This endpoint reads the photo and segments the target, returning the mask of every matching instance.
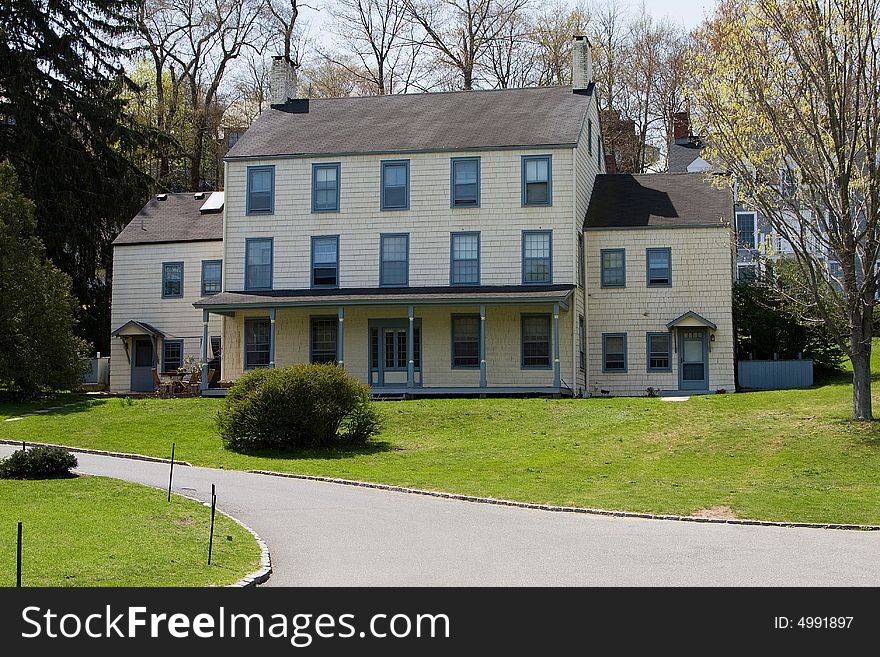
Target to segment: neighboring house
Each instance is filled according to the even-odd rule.
[[[732,275],[733,257],[730,220],[733,210],[732,193],[712,186],[703,173],[681,174],[602,175],[597,178],[585,223],[587,313],[589,390],[590,394],[643,395],[649,387],[664,392],[734,390],[734,336],[732,322]]]
[[[172,371],[182,366],[187,356],[199,358],[202,352],[203,326],[201,312],[192,308],[194,302],[221,289],[223,246],[223,192],[160,194],[148,202],[114,241],[111,319],[112,330],[110,380],[110,390],[116,392],[150,392],[154,390],[152,368],[161,372]],[[221,348],[221,323],[219,317],[209,322],[209,359],[219,360]]]
[[[470,394],[645,394],[647,387],[698,392],[733,387],[731,311],[731,203],[697,176],[607,177],[587,39],[574,41],[573,86],[291,101],[295,81],[281,60],[274,62],[271,104],[226,156],[222,291],[193,301],[202,314],[202,360],[206,362],[219,319],[223,344],[222,379],[234,380],[250,369],[306,362],[335,362],[372,387],[375,394],[391,396]],[[158,244],[153,257],[166,262]],[[651,258],[650,283],[644,258]]]

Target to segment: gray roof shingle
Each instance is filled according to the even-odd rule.
[[[200,209],[208,199],[211,193],[206,191],[202,199],[196,199],[192,192],[185,193],[167,194],[165,200],[159,200],[154,196],[121,232],[113,242],[114,246],[150,243],[184,242],[222,240],[223,235],[223,212],[200,213]]]
[[[591,100],[589,95],[573,93],[569,86],[504,90],[472,91],[300,100],[265,110],[226,155],[228,159],[292,155],[309,155],[355,153],[383,153],[561,145],[576,144]]]
[[[702,173],[667,173],[662,174],[628,175],[621,174],[597,176],[584,224],[586,229],[617,228],[720,226],[733,220],[733,193],[728,188],[712,186],[712,176]]]
[[[688,166],[696,160],[701,154],[704,145],[700,137],[690,137],[686,143],[671,143],[669,147],[667,172],[672,173],[684,173],[688,171]]]

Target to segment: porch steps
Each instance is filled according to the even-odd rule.
[[[382,393],[372,392],[371,396],[373,400],[378,401],[403,401],[407,399],[407,395],[403,393]]]

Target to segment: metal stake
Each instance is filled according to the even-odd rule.
[[[167,499],[170,503],[172,485],[173,475],[174,462],[175,448],[175,443],[172,443],[172,451],[170,469],[169,478],[168,493],[168,497]]]
[[[20,589],[22,578],[22,522],[18,520],[17,531],[17,564],[16,587]]]
[[[208,565],[211,565],[212,553],[213,538],[215,519],[216,501],[215,486],[216,485],[212,484],[211,505],[211,520],[209,542],[208,561]]]

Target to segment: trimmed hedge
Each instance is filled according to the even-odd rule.
[[[78,462],[75,456],[63,448],[57,447],[37,446],[26,450],[18,450],[8,457],[0,461],[0,478],[7,479],[42,479],[46,478],[70,476],[70,470],[78,466]]]
[[[231,449],[301,447],[325,447],[343,443],[362,443],[380,430],[379,420],[371,399],[369,388],[335,365],[302,364],[281,368],[254,369],[239,379],[228,391],[224,407],[218,415],[218,427],[224,444]]]

